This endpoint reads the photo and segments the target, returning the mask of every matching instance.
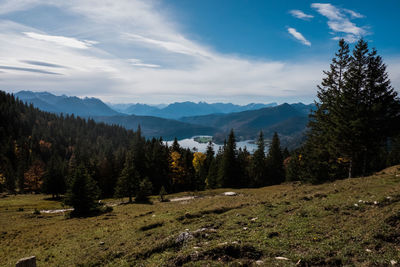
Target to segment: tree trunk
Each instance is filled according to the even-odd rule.
[[[352,159],[351,157],[349,163],[348,178],[352,178],[352,169],[353,165],[352,167],[353,161],[352,163]]]

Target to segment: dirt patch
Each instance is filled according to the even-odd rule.
[[[143,226],[138,229],[141,231],[147,231],[151,229],[157,228],[163,226],[163,222],[157,222],[159,223],[155,223]]]

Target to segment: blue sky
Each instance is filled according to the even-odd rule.
[[[316,93],[316,86],[322,78],[322,70],[327,69],[337,46],[338,38],[344,38],[352,44],[360,37],[364,37],[384,58],[393,85],[398,91],[400,87],[400,35],[398,13],[400,9],[400,0],[372,1],[342,1],[320,2],[310,1],[216,0],[118,0],[72,0],[68,1],[54,0],[0,0],[0,89],[12,92],[21,90],[48,91],[57,94],[98,97],[105,101],[117,103],[168,103],[178,101],[230,102],[244,104],[251,102],[312,102]]]

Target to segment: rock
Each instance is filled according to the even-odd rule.
[[[358,207],[358,204],[356,203],[353,205],[356,207]]]
[[[367,249],[365,249],[365,251],[371,253],[372,251],[373,250]]]
[[[98,243],[100,244],[98,245],[104,245],[106,243],[102,241]]]
[[[260,266],[264,264],[264,261],[260,260],[257,260],[255,263],[255,264]]]
[[[193,235],[189,232],[185,231],[187,232],[183,232],[179,234],[175,241],[175,243],[182,243],[193,238]]]
[[[285,257],[277,256],[279,257],[275,257],[275,259],[280,260],[284,260],[288,261],[289,259]]]
[[[390,262],[392,266],[395,266],[397,263],[397,261],[393,260],[390,261]]]
[[[243,227],[243,230],[248,230],[248,227]]]
[[[258,217],[255,217],[250,220],[253,222],[255,221],[258,220]]]
[[[223,195],[226,196],[235,196],[238,194],[235,192],[224,192]]]
[[[35,256],[31,256],[29,257],[23,258],[19,260],[16,264],[16,267],[36,267],[36,258]]]
[[[373,205],[378,205],[380,203],[377,201],[372,202],[375,204]]]

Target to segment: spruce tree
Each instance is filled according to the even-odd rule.
[[[284,182],[285,176],[283,166],[283,160],[282,151],[280,146],[280,142],[278,134],[275,132],[273,136],[266,161],[267,161],[267,166],[268,184],[272,185],[275,184],[279,184],[283,182]]]
[[[260,131],[259,136],[257,143],[257,150],[254,152],[252,160],[251,171],[252,185],[255,186],[262,186],[266,184],[266,164],[265,159],[266,161],[265,152],[265,143],[263,133],[264,132]]]
[[[124,167],[118,180],[117,183],[115,191],[115,196],[118,197],[128,197],[129,199],[129,203],[132,203],[132,199],[133,197],[136,193],[138,189],[139,185],[139,175],[137,171],[136,170],[133,159],[133,156],[131,152],[128,152],[126,156]]]
[[[223,154],[219,168],[219,174],[218,172],[219,180],[219,184],[223,187],[236,187],[239,179],[237,169],[237,158],[236,141],[233,129],[232,129],[228,137],[228,140],[224,146]]]
[[[97,186],[92,178],[87,172],[85,166],[80,165],[75,171],[72,177],[72,182],[68,191],[66,195],[65,202],[68,205],[72,206],[75,210],[70,214],[73,216],[82,216],[89,215],[97,211],[98,205],[96,201],[99,195],[99,190]]]

